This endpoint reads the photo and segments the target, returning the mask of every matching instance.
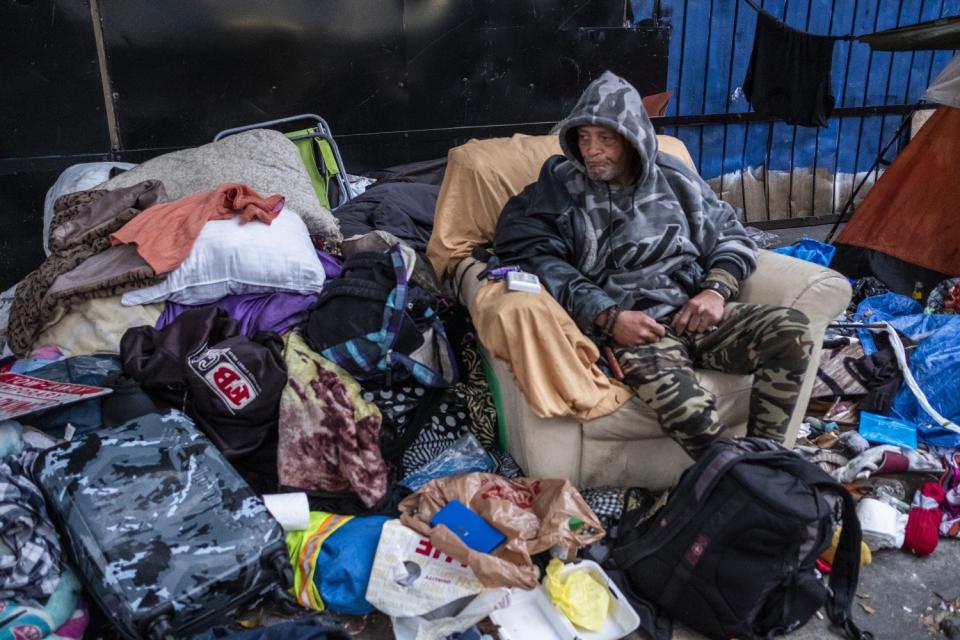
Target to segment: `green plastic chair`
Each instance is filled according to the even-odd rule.
[[[315,128],[309,128],[285,134],[297,147],[318,198],[322,205],[332,209],[330,201],[330,181],[341,173],[330,140]]]

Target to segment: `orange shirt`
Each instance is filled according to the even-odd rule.
[[[264,198],[244,184],[224,183],[212,191],[195,194],[170,202],[155,205],[148,208],[110,236],[113,245],[135,243],[139,254],[159,275],[174,270],[186,259],[206,222],[212,220],[223,220],[239,214],[243,224],[255,218],[267,224],[271,223],[283,207],[284,196],[274,195]]]

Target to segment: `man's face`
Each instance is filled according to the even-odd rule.
[[[634,151],[631,146],[622,135],[606,127],[595,125],[580,125],[578,129],[578,145],[588,174],[591,179],[597,181],[614,181],[627,186],[633,181],[632,168],[632,159]]]

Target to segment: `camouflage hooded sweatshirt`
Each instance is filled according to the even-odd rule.
[[[627,82],[609,71],[589,85],[568,118],[557,125],[565,157],[554,156],[545,163],[537,181],[507,203],[497,225],[494,242],[496,253],[504,263],[517,264],[538,275],[549,292],[563,305],[584,332],[592,330],[596,316],[612,306],[643,311],[657,319],[667,318],[698,292],[707,280],[719,280],[736,291],[738,283],[756,268],[756,250],[732,206],[717,199],[710,187],[680,159],[658,151],[656,135],[637,91]],[[620,132],[636,151],[636,179],[630,186],[589,179],[577,144],[577,129],[581,125],[600,125]]]

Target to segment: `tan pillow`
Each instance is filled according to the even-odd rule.
[[[322,237],[330,249],[339,245],[342,239],[337,219],[319,202],[296,146],[279,131],[256,129],[226,137],[216,142],[155,157],[105,183],[103,188],[110,190],[133,185],[144,180],[155,179],[162,181],[168,197],[172,200],[200,192],[209,191],[224,183],[236,182],[247,185],[265,197],[274,194],[286,196],[286,204],[302,218],[312,236]]]
[[[474,139],[448,152],[448,163],[437,201],[433,231],[427,247],[427,255],[440,278],[452,275],[458,263],[471,255],[473,246],[491,241],[500,214],[508,199],[536,180],[546,158],[562,153],[557,135],[532,136],[517,134],[508,138]],[[660,135],[658,141],[660,150],[678,157],[694,169],[693,161],[683,143],[677,138]]]

